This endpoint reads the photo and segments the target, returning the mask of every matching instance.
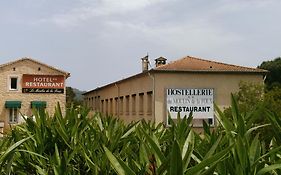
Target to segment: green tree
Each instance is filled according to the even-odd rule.
[[[251,120],[255,120],[254,121],[256,125],[262,125],[270,122],[265,115],[266,113],[271,112],[277,116],[281,116],[281,87],[276,86],[269,90],[266,90],[264,84],[258,84],[246,82],[241,82],[239,85],[239,91],[233,95],[237,101],[237,103],[240,113],[246,116],[246,114],[252,113],[253,116]],[[271,140],[270,133],[273,133],[273,128],[267,126],[262,133],[260,137],[262,137],[266,142],[268,147]],[[230,120],[233,114],[233,110],[231,106],[224,111],[224,113]]]
[[[66,87],[66,103],[69,104],[73,103],[76,95],[74,92],[72,87]]]
[[[277,86],[276,86],[271,89],[272,90],[266,91],[266,92],[264,96],[264,99],[265,107],[271,111],[279,115],[280,117],[281,115],[281,87]]]
[[[242,111],[252,111],[258,104],[263,103],[264,99],[264,84],[260,83],[244,82],[240,82],[239,87],[239,91],[235,95],[239,104],[241,112]]]
[[[71,107],[71,105],[78,106],[78,105],[82,105],[82,100],[80,100],[76,99],[76,94],[73,89],[72,87],[66,87],[66,105],[67,107]]]
[[[246,113],[250,111],[253,111],[257,106],[262,104],[263,106],[264,100],[264,85],[250,82],[240,82],[239,85],[239,90],[238,92],[233,94],[235,99],[237,100],[237,103],[239,107],[240,112],[242,113]],[[232,111],[230,106],[229,108],[225,109],[224,112],[226,116],[230,116],[232,115]]]
[[[240,110],[240,112],[244,113],[249,112],[254,110],[258,107],[263,108],[280,115],[281,117],[281,87],[276,86],[274,87],[270,90],[266,90],[264,85],[263,84],[259,84],[246,82],[241,82],[239,85],[239,91],[233,95],[236,99]],[[227,115],[231,115],[231,108],[229,108],[225,110],[225,114]]]
[[[269,73],[268,73],[265,81],[267,88],[267,89],[271,89],[275,87],[276,86],[281,87],[281,57],[278,57],[273,60],[269,61],[264,61],[258,68],[264,69],[269,71]]]

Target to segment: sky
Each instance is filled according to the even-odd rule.
[[[192,56],[227,63],[251,67],[256,67],[264,61],[270,60],[281,56],[281,21],[280,17],[281,1],[277,0],[142,0],[11,0],[7,1],[1,0],[0,5],[0,64],[25,57],[29,57],[71,73],[71,77],[67,81],[67,85],[82,90],[90,90],[141,72],[141,58],[148,54],[152,67],[155,59],[163,55],[170,62],[188,56]]]

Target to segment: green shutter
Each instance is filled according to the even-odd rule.
[[[47,102],[45,101],[32,101],[31,103],[31,107],[34,108],[46,108],[47,104]]]
[[[21,108],[21,101],[6,101],[5,104],[5,108]]]

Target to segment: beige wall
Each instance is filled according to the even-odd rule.
[[[127,122],[135,121],[144,118],[149,120],[153,120],[152,116],[153,112],[148,110],[151,106],[152,100],[153,95],[151,93],[153,90],[153,81],[151,77],[146,73],[135,77],[131,79],[129,79],[109,85],[100,89],[95,90],[89,93],[85,96],[85,100],[88,107],[89,107],[94,111],[100,111],[100,112],[119,117],[120,118]],[[148,102],[149,99],[151,99],[151,103]],[[143,103],[143,105],[140,104],[141,100]],[[99,99],[99,103],[98,101],[94,99]],[[141,111],[141,105],[143,108]],[[129,102],[126,101],[129,100]]]
[[[167,119],[165,101],[165,92],[166,88],[214,88],[214,101],[222,110],[226,107],[230,106],[231,100],[231,93],[239,91],[239,84],[241,81],[250,82],[263,83],[263,75],[240,73],[242,74],[226,73],[183,73],[185,72],[175,73],[170,72],[168,73],[159,73],[155,74],[155,86],[156,90],[155,97],[155,119],[156,123],[162,122],[166,122]]]
[[[166,123],[167,119],[165,99],[165,92],[166,88],[214,88],[214,101],[220,108],[224,109],[230,105],[231,93],[239,91],[239,84],[241,81],[250,82],[263,83],[263,75],[259,74],[235,73],[201,73],[179,72],[151,72],[151,74],[145,73],[141,74],[141,76],[132,77],[114,84],[103,87],[86,94],[85,98],[87,105],[95,111],[100,111],[104,113],[111,111],[116,111],[117,107],[114,99],[118,97],[118,105],[122,104],[120,99],[123,97],[123,113],[120,108],[118,112],[111,113],[127,122],[144,118],[145,119],[154,121],[158,123],[162,122]],[[143,99],[144,103],[144,113],[140,114],[139,104],[140,98],[139,93],[144,93]],[[148,105],[148,96],[147,92],[155,92],[151,95],[152,101],[150,104],[152,110],[151,114],[147,115]],[[136,93],[136,114],[132,114],[132,95]],[[96,97],[100,97],[100,101],[104,101],[102,106],[99,102],[99,107],[97,110],[92,99]],[[129,95],[129,113],[126,113],[126,96]],[[113,106],[110,105],[110,99],[113,99]]]
[[[37,93],[39,94],[31,93],[22,93],[21,85],[22,81],[22,74],[31,74],[54,75],[63,75],[63,74],[55,70],[28,60],[23,60],[25,61],[20,61],[10,65],[6,66],[0,68],[0,121],[4,121],[5,125],[5,130],[9,128],[9,109],[5,109],[5,101],[13,100],[22,101],[21,107],[19,111],[24,115],[32,116],[31,101],[46,101],[47,105],[46,109],[49,114],[53,115],[57,102],[59,102],[63,111],[65,110],[65,106],[66,100],[65,91],[64,89],[64,94],[57,94]],[[13,91],[9,90],[9,76],[18,76],[18,87],[19,87],[17,91]],[[38,69],[40,66],[40,72]]]

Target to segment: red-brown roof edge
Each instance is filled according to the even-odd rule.
[[[192,56],[186,56],[182,58],[174,61],[171,61],[170,63],[154,68],[154,70],[158,70],[165,71],[165,67],[166,67],[175,63],[177,63],[184,60],[184,59],[189,58],[201,61],[212,63],[228,66],[235,67],[235,68],[248,69],[247,71],[245,70],[239,70],[241,71],[235,70],[221,70],[218,72],[258,72],[256,73],[261,72],[267,73],[268,71],[263,69],[257,68],[248,67],[235,65],[233,64],[224,63],[215,61],[209,60],[204,59]],[[209,72],[213,72],[215,71],[207,70],[192,70],[194,71],[205,72],[203,71]],[[177,71],[175,68],[173,71]],[[190,70],[186,70],[187,71],[192,71]],[[180,71],[184,71],[184,70],[180,70]],[[249,71],[250,70],[252,71]]]

